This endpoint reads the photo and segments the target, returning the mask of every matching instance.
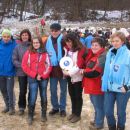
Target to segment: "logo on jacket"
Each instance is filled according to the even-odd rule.
[[[114,65],[114,70],[116,73],[119,69],[119,65]]]

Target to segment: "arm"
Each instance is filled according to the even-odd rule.
[[[18,46],[17,45],[13,51],[13,53],[12,57],[13,63],[16,68],[21,68],[21,62],[19,60],[18,50]]]
[[[49,56],[50,55],[46,54],[45,66],[45,70],[41,76],[44,80],[45,79],[48,78],[50,73],[52,69],[51,63],[49,57]]]
[[[35,78],[37,75],[37,73],[30,69],[30,66],[31,64],[29,60],[29,51],[26,51],[26,52],[23,57],[22,62],[22,68],[25,73],[29,76],[33,78]]]
[[[104,67],[105,63],[105,57],[106,59],[105,55],[100,56],[97,60],[98,61],[90,61],[88,65],[87,66],[87,67],[84,71],[84,76],[90,78],[95,78],[101,75],[103,72]]]
[[[84,75],[85,77],[90,78],[95,78],[99,76],[100,76],[101,73],[95,70],[90,72],[85,72]]]

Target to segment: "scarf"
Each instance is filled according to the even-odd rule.
[[[52,41],[51,36],[49,36],[46,44],[46,49],[49,55],[52,66],[57,66],[58,65],[60,60],[62,57],[62,52],[61,41],[63,36],[61,33],[57,40],[57,44],[58,50],[57,48],[58,53],[56,56],[56,52],[53,46],[53,45]]]
[[[113,62],[116,63],[116,62],[120,57],[120,59],[124,58],[123,55],[124,57],[123,53],[125,52],[126,48],[127,47],[123,45],[123,46],[118,49],[117,52],[117,53],[114,59],[113,58],[112,49],[113,51],[114,47],[111,48],[107,54],[106,59],[105,65],[104,72],[102,79],[102,91],[106,92],[108,89],[108,80],[112,80],[111,69],[110,71],[111,67],[111,64],[110,66],[112,58],[113,60]],[[112,68],[114,65],[115,64],[112,64]]]

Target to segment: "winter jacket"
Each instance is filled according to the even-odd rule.
[[[93,37],[94,36],[90,35],[86,37],[85,40],[85,45],[87,48],[91,48],[91,43],[93,39]]]
[[[108,91],[121,92],[121,87],[125,86],[128,89],[126,90],[130,89],[130,52],[126,46],[127,45],[124,45],[122,46],[118,49],[117,50],[112,47],[108,52],[107,54],[105,66],[104,72],[102,80],[102,90],[104,91]]]
[[[58,64],[56,65],[51,64],[52,66],[52,70],[50,76],[50,77],[55,78],[63,78],[63,74],[61,69],[59,65],[58,55],[58,51],[59,49],[61,53],[62,51],[61,58],[64,54],[64,53],[62,41],[62,35],[61,34],[56,38],[51,37],[53,36],[48,37],[51,39],[46,40],[49,42],[45,43],[48,44],[51,42],[52,42],[52,45],[56,54],[56,58]],[[47,47],[47,45],[46,46],[46,48],[50,58],[50,60],[53,59],[54,61],[55,58],[52,58],[51,48],[52,49],[50,46],[50,45]],[[52,61],[51,62],[52,64]]]
[[[26,75],[22,69],[22,66],[21,65],[23,56],[27,50],[30,44],[30,42],[22,42],[22,43],[17,45],[14,50],[13,53],[12,60],[13,58],[13,63],[16,69],[16,75],[19,76],[25,76]]]
[[[84,47],[80,50],[78,50],[74,52],[68,51],[70,50],[65,50],[65,56],[69,56],[72,60],[73,62],[73,66],[69,71],[68,69],[68,73],[71,78],[71,82],[73,83],[77,82],[82,81],[83,77],[83,76],[80,72],[81,68],[82,70],[84,66],[84,60],[83,56],[86,50],[86,48]]]
[[[15,76],[15,68],[12,61],[12,57],[13,51],[16,45],[16,44],[15,40],[11,40],[7,43],[3,43],[5,42],[2,40],[0,40],[0,76]]]
[[[84,93],[88,94],[92,94],[96,95],[99,94],[103,94],[103,92],[101,90],[101,79],[103,72],[105,63],[106,53],[105,49],[101,49],[95,54],[94,55],[91,49],[87,51],[89,52],[88,53],[86,57],[86,66],[84,71],[84,75],[83,82]]]
[[[22,62],[22,68],[25,73],[32,78],[36,78],[36,77],[38,74],[41,75],[42,78],[45,79],[49,78],[49,74],[50,74],[52,68],[51,65],[49,57],[47,53],[45,52],[40,53],[36,52],[31,52],[28,50],[27,50],[23,57]]]

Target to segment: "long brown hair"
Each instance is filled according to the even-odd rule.
[[[63,41],[64,44],[69,41],[73,42],[72,43],[72,50],[75,51],[80,50],[83,46],[78,37],[75,33],[68,33],[68,34],[64,36]]]
[[[45,51],[45,46],[42,41],[41,37],[37,36],[38,37],[33,37],[32,40],[31,44],[29,48],[30,51],[33,52],[37,52],[37,51],[33,46],[33,39],[38,39],[38,40],[40,44],[40,48],[38,49],[42,49],[40,50]]]

